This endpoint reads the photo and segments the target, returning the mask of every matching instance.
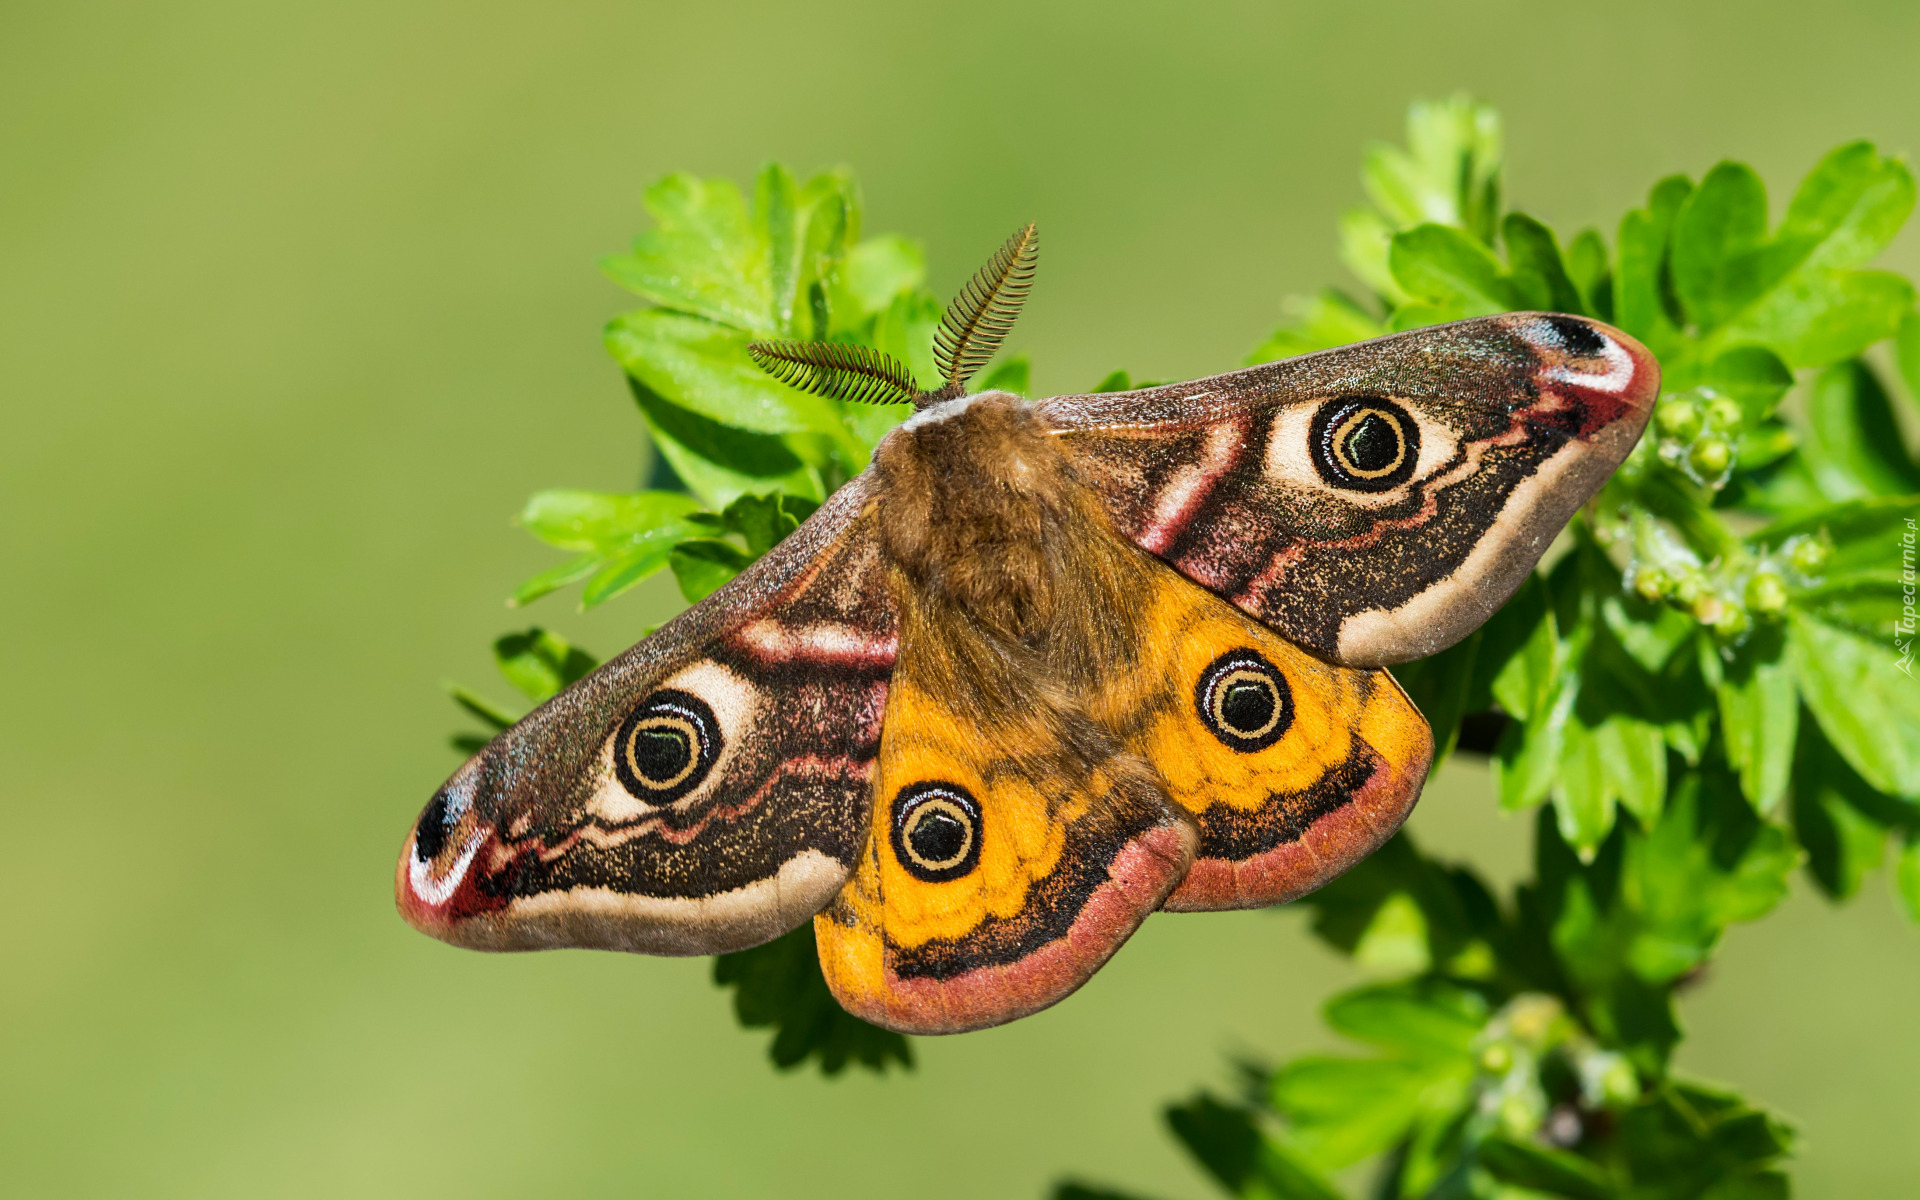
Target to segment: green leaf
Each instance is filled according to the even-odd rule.
[[[1769,525],[1754,536],[1755,543],[1775,551],[1793,537],[1821,538],[1831,547],[1817,571],[1822,578],[1836,582],[1859,578],[1891,581],[1897,578],[1910,520],[1915,517],[1920,497],[1905,496],[1857,500],[1824,506]]]
[[[1688,772],[1677,783],[1658,823],[1646,833],[1623,825],[1590,862],[1582,865],[1543,815],[1539,847],[1546,930],[1560,965],[1582,989],[1596,1030],[1616,1039],[1643,1070],[1658,1073],[1677,1032],[1671,1025],[1666,988],[1706,959],[1728,923],[1758,918],[1780,902],[1799,856],[1783,829],[1758,819],[1725,772]]]
[[[1338,995],[1328,1002],[1323,1012],[1329,1027],[1345,1036],[1413,1058],[1470,1060],[1473,1044],[1489,1018],[1485,1001],[1475,993],[1443,985],[1392,984],[1363,988]]]
[[[504,730],[512,725],[519,719],[519,715],[489,701],[461,685],[449,683],[444,686],[451,698],[463,709],[480,720],[495,732]]]
[[[1738,320],[1721,329],[1718,342],[1750,341],[1767,343],[1794,367],[1819,367],[1854,357],[1876,343],[1892,336],[1914,303],[1915,289],[1904,277],[1881,271],[1834,271],[1811,268],[1800,271],[1769,292]]]
[[[1516,212],[1507,214],[1502,229],[1510,266],[1513,285],[1524,297],[1526,307],[1571,313],[1588,313],[1587,309],[1564,264],[1554,235],[1545,225],[1531,217]]]
[[[652,541],[670,541],[693,534],[698,527],[684,519],[699,508],[690,496],[657,490],[623,494],[567,489],[553,489],[533,494],[519,515],[519,522],[540,539],[557,548],[606,555]]]
[[[1791,203],[1778,235],[1779,242],[1794,245],[1809,263],[1834,269],[1863,265],[1882,251],[1894,238],[1914,206],[1915,184],[1910,171],[1901,159],[1882,157],[1870,142],[1858,141],[1837,147],[1820,161],[1807,176]]]
[[[1573,1153],[1511,1139],[1494,1133],[1481,1142],[1476,1157],[1477,1163],[1496,1179],[1514,1186],[1581,1200],[1612,1200],[1621,1194],[1598,1165]]]
[[[628,381],[653,443],[694,496],[710,508],[719,509],[743,493],[775,487],[788,494],[825,498],[818,471],[803,462],[783,438],[732,428],[671,404],[635,380]]]
[[[1761,345],[1735,346],[1711,360],[1695,374],[1676,376],[1675,384],[1682,378],[1733,399],[1740,404],[1745,423],[1750,427],[1771,415],[1794,382],[1794,375],[1777,354]]]
[[[847,253],[834,277],[830,293],[835,326],[842,329],[860,328],[891,306],[898,297],[910,294],[924,285],[926,274],[925,251],[919,243],[897,235],[887,235],[860,242]]]
[[[1906,447],[1888,395],[1870,366],[1856,360],[1836,364],[1819,373],[1806,400],[1806,432],[1801,451],[1822,493],[1832,501],[1844,501],[1873,495],[1888,496],[1920,492],[1920,469]]]
[[[1496,789],[1502,806],[1512,811],[1532,806],[1546,798],[1553,789],[1569,750],[1569,728],[1574,725],[1574,709],[1579,697],[1581,679],[1578,669],[1569,665],[1552,677],[1552,690],[1531,715],[1509,726],[1496,749],[1493,763]],[[1567,804],[1577,803],[1586,796],[1568,797]]]
[[[1118,1191],[1102,1186],[1067,1180],[1056,1184],[1050,1200],[1145,1200],[1136,1193]]]
[[[1339,222],[1340,253],[1343,263],[1375,294],[1390,306],[1403,305],[1410,299],[1394,279],[1390,265],[1390,245],[1397,226],[1372,208],[1355,208],[1343,213]]]
[[[1406,150],[1380,143],[1366,149],[1361,179],[1371,201],[1397,230],[1429,222],[1460,228],[1483,243],[1491,244],[1498,212],[1501,157],[1501,128],[1497,112],[1460,95],[1441,102],[1415,101],[1408,109]]]
[[[1089,390],[1089,394],[1096,394],[1131,390],[1132,386],[1128,372],[1123,369],[1111,372]]]
[[[1714,346],[1749,340],[1769,345],[1793,366],[1821,366],[1853,356],[1895,332],[1912,305],[1913,288],[1897,275],[1853,270],[1885,246],[1913,206],[1914,184],[1904,164],[1880,156],[1867,143],[1854,143],[1834,151],[1807,176],[1776,236],[1766,237],[1766,200],[1759,178],[1743,164],[1721,163],[1682,207],[1675,230],[1672,281],[1688,313]]]
[[[764,231],[768,251],[771,323],[784,336],[808,339],[827,337],[827,324],[815,311],[816,298],[824,307],[827,277],[832,275],[856,230],[858,215],[851,179],[841,173],[824,173],[800,187],[781,164],[764,167],[756,186],[754,210],[755,226]]]
[[[1271,1094],[1275,1107],[1290,1120],[1290,1144],[1319,1169],[1333,1170],[1386,1150],[1405,1137],[1416,1121],[1433,1110],[1453,1108],[1465,1099],[1474,1072],[1470,1062],[1377,1058],[1369,1059],[1306,1057],[1294,1060],[1276,1074]]]
[[[1792,821],[1799,842],[1806,851],[1808,873],[1825,894],[1842,900],[1857,894],[1866,874],[1884,862],[1889,822],[1920,817],[1920,812],[1876,791],[1852,769],[1810,721],[1800,729],[1793,769]]]
[[[1334,289],[1327,289],[1310,298],[1290,296],[1282,303],[1287,318],[1245,361],[1252,365],[1363,341],[1386,333],[1384,326],[1348,297]]]
[[[514,607],[524,606],[543,596],[592,575],[604,562],[603,556],[596,552],[589,551],[530,577],[517,588],[508,601]]]
[[[728,582],[753,561],[753,557],[732,544],[718,539],[702,538],[683,541],[673,547],[669,562],[683,595],[691,603],[698,603]]]
[[[1785,1200],[1784,1180],[1771,1166],[1792,1149],[1793,1131],[1782,1122],[1745,1104],[1736,1096],[1690,1084],[1667,1083],[1619,1115],[1614,1136],[1615,1155],[1635,1183],[1631,1196],[1742,1200]]]
[[[1895,345],[1898,368],[1906,387],[1908,401],[1920,401],[1920,311],[1910,311],[1903,318],[1896,335]]]
[[[1920,924],[1920,839],[1910,835],[1900,851],[1895,868],[1895,881],[1898,894],[1910,918]]]
[[[1016,355],[999,362],[981,378],[975,391],[1001,390],[1024,396],[1030,390],[1031,363],[1025,355]]]
[[[519,516],[521,523],[543,540],[559,548],[583,551],[578,557],[527,580],[515,593],[514,602],[523,604],[578,578],[591,576],[582,595],[582,607],[592,607],[616,595],[663,567],[674,541],[699,532],[699,526],[688,519],[698,506],[694,499],[678,493],[653,491],[618,495],[557,488],[533,495]]]
[[[1627,950],[1627,961],[1636,974],[1649,983],[1667,984],[1703,961],[1727,924],[1758,918],[1775,907],[1786,894],[1788,877],[1800,858],[1781,828],[1758,821],[1728,781],[1714,774],[1689,778],[1675,793],[1667,815],[1648,835],[1628,838],[1619,894],[1620,907],[1633,914],[1635,928]]]
[[[1258,1183],[1254,1195],[1280,1200],[1345,1200],[1344,1195],[1302,1159],[1283,1145],[1268,1141],[1262,1147],[1257,1168]]]
[[[1789,640],[1800,691],[1828,739],[1859,775],[1875,788],[1891,795],[1920,799],[1920,686],[1900,668],[1892,645],[1878,645],[1797,610],[1789,617]]]
[[[663,542],[652,542],[609,557],[587,582],[582,591],[581,609],[591,609],[623,593],[667,566],[673,545]]]
[[[1694,188],[1688,179],[1677,175],[1664,178],[1652,190],[1647,208],[1630,211],[1622,220],[1618,239],[1620,260],[1614,287],[1615,317],[1621,329],[1640,340],[1664,360],[1684,343],[1675,315],[1666,297],[1667,268],[1675,220]]]
[[[648,189],[642,202],[658,226],[636,239],[632,254],[603,260],[602,268],[616,283],[665,308],[698,316],[755,334],[770,335],[778,333],[770,317],[771,289],[766,236],[754,228],[738,189],[728,179],[702,180],[683,173],[665,177]]]
[[[752,335],[706,320],[657,309],[617,316],[607,327],[605,345],[630,376],[655,395],[692,413],[736,429],[769,434],[813,432],[845,435],[837,403],[790,388],[767,375],[746,352]]]
[[[942,305],[923,291],[900,294],[880,316],[875,328],[874,345],[906,365],[922,388],[936,388],[942,380],[933,353],[934,332],[942,318]]]
[[[1576,705],[1576,726],[1584,731],[1587,745],[1586,753],[1591,756],[1603,794],[1600,807],[1610,810],[1615,802],[1626,808],[1646,828],[1658,819],[1665,802],[1667,788],[1666,739],[1660,726],[1626,713],[1612,712],[1596,725],[1588,725]],[[1575,845],[1596,846],[1611,826],[1610,815],[1604,828],[1597,829],[1584,843],[1576,840]],[[1574,739],[1570,736],[1567,754],[1572,759]]]
[[[815,508],[811,501],[799,500],[776,492],[766,495],[744,495],[735,499],[719,514],[715,527],[741,536],[746,544],[749,561],[766,553],[793,531]]]
[[[1394,676],[1430,724],[1435,742],[1433,767],[1437,768],[1453,751],[1458,741],[1461,721],[1468,713],[1486,708],[1492,697],[1476,695],[1476,665],[1484,635],[1482,629],[1440,654],[1394,667]]]
[[[1459,230],[1440,225],[1428,224],[1394,235],[1389,261],[1395,278],[1409,294],[1436,307],[1436,311],[1463,317],[1491,314],[1525,307],[1525,297],[1505,275],[1498,260],[1486,246]]]
[[[510,683],[536,704],[549,699],[563,688],[583,677],[597,665],[597,660],[559,635],[536,626],[519,633],[505,635],[495,641],[493,649],[497,667]]]
[[[1202,1167],[1229,1192],[1240,1193],[1256,1173],[1263,1139],[1251,1113],[1242,1108],[1225,1104],[1206,1092],[1200,1092],[1185,1103],[1167,1106],[1163,1116],[1175,1136]]]
[[[795,299],[799,292],[806,242],[806,222],[801,213],[796,186],[789,172],[779,163],[770,163],[762,171],[756,183],[754,198],[754,225],[763,231],[767,247],[771,326],[783,335],[794,336]]]
[[[1579,233],[1568,246],[1565,263],[1567,274],[1582,297],[1582,311],[1596,315],[1605,320],[1612,320],[1612,282],[1607,248],[1598,230],[1588,229]]]
[[[1562,659],[1557,629],[1547,585],[1539,574],[1532,574],[1486,627],[1486,663],[1498,673],[1492,676],[1491,693],[1509,715],[1523,721],[1546,711],[1552,699]]]
[[[1552,769],[1554,776],[1550,792],[1561,836],[1584,858],[1590,858],[1612,830],[1615,823],[1619,793],[1613,782],[1605,748],[1594,730],[1577,719],[1564,722],[1562,755]]]
[[[833,999],[819,968],[813,926],[811,920],[786,935],[752,949],[716,956],[712,975],[716,985],[736,988],[734,1004],[740,1025],[749,1028],[772,1028],[776,1031],[768,1053],[776,1066],[786,1071],[815,1058],[823,1075],[836,1075],[852,1062],[882,1074],[891,1062],[909,1070],[914,1064],[911,1045],[903,1035],[875,1027],[845,1012]]]
[[[1756,173],[1744,164],[1724,161],[1709,171],[1678,212],[1673,233],[1672,272],[1673,286],[1690,319],[1703,330],[1712,330],[1731,321],[1780,280],[1791,264],[1763,253],[1767,240],[1767,203],[1764,186]]]
[[[1717,694],[1728,762],[1738,773],[1743,793],[1761,815],[1772,813],[1784,795],[1793,761],[1799,705],[1792,667],[1788,661],[1783,630],[1775,624],[1758,629],[1745,644],[1736,649]]]

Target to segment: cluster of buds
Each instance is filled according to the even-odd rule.
[[[1613,520],[1595,522],[1596,534],[1603,545],[1624,547],[1623,585],[1647,602],[1664,602],[1681,609],[1726,641],[1738,641],[1752,629],[1756,620],[1777,620],[1785,611],[1793,589],[1812,585],[1824,568],[1832,548],[1824,535],[1795,535],[1772,548],[1745,543],[1708,561],[1678,536],[1670,526],[1639,507],[1628,505],[1617,510]]]
[[[1744,415],[1738,402],[1706,386],[1664,397],[1657,407],[1654,421],[1658,436],[1654,452],[1662,462],[1680,471],[1696,484],[1715,492],[1726,485],[1733,471]]]
[[[1509,1137],[1522,1138],[1537,1136],[1562,1147],[1579,1143],[1595,1114],[1615,1110],[1634,1102],[1641,1088],[1631,1064],[1619,1053],[1600,1048],[1574,1021],[1557,998],[1536,992],[1517,995],[1492,1017],[1476,1039],[1474,1049],[1479,1073],[1477,1110],[1483,1120]],[[1549,1079],[1549,1065],[1560,1068],[1557,1079]]]

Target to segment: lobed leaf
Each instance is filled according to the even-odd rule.
[[[1879,645],[1804,612],[1791,613],[1787,632],[1800,692],[1828,740],[1852,768],[1873,787],[1889,795],[1920,799],[1920,686],[1899,670],[1891,645]]]
[[[822,1073],[832,1076],[854,1063],[883,1074],[891,1063],[907,1069],[915,1064],[911,1045],[906,1037],[871,1025],[845,1012],[834,1000],[820,972],[812,923],[808,922],[793,931],[759,947],[715,957],[712,977],[717,986],[735,988],[734,1005],[739,1023],[746,1028],[771,1028],[776,1032],[768,1051],[775,1065],[786,1071],[816,1058]]]

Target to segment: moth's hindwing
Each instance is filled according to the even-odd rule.
[[[557,696],[490,743],[439,790],[410,833],[396,873],[400,912],[417,928],[455,944],[494,951],[579,946],[670,954],[708,954],[751,946],[794,928],[818,911],[842,887],[866,838],[874,758],[897,644],[895,608],[885,585],[866,482],[856,479],[775,550],[714,595]]]
[[[1555,314],[1511,314],[1439,326],[1206,379],[1144,391],[1051,399],[1039,409],[1122,535],[1320,657],[1352,666],[1385,665],[1437,653],[1478,627],[1512,594],[1571,515],[1594,494],[1638,440],[1658,390],[1658,364],[1634,339],[1598,322]]]
[[[922,595],[902,598],[906,613],[900,660],[887,706],[870,835],[853,880],[815,922],[823,973],[842,1007],[875,1024],[910,1033],[951,1033],[998,1024],[1045,1008],[1080,986],[1182,879],[1194,850],[1194,829],[1167,800],[1151,770],[1088,722],[1073,696],[1049,683],[1045,671],[1024,672],[950,611]]]
[[[1097,693],[1089,713],[1156,769],[1172,799],[1195,816],[1201,837],[1196,861],[1164,908],[1189,911],[1258,907],[1289,901],[1331,880],[1378,847],[1400,826],[1418,797],[1432,758],[1429,725],[1386,671],[1338,667],[1309,655],[1169,569],[1156,567],[1144,622],[1146,632],[1133,670]]]

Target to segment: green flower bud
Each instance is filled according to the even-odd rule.
[[[1480,1058],[1481,1069],[1490,1074],[1502,1075],[1511,1069],[1514,1059],[1511,1047],[1501,1042],[1496,1042],[1486,1047]]]
[[[1807,537],[1802,539],[1796,539],[1789,553],[1789,561],[1794,570],[1804,575],[1811,576],[1817,575],[1824,567],[1829,557],[1830,552],[1828,546],[1818,538]]]
[[[1726,470],[1732,459],[1732,447],[1723,438],[1709,437],[1697,442],[1690,451],[1689,461],[1694,470],[1706,477],[1716,477]]]
[[[1703,618],[1703,623],[1709,624],[1717,635],[1727,638],[1733,638],[1748,631],[1751,627],[1751,617],[1743,606],[1723,601],[1715,597],[1718,607],[1711,619]]]
[[[1742,423],[1744,414],[1739,404],[1730,398],[1722,396],[1714,399],[1708,404],[1706,417],[1708,422],[1721,431],[1732,431],[1738,429]]]
[[[1747,606],[1755,612],[1767,615],[1775,615],[1784,610],[1788,601],[1788,594],[1785,583],[1780,576],[1770,571],[1756,573],[1748,582],[1745,592]]]
[[[1634,576],[1633,589],[1640,598],[1649,602],[1655,602],[1663,598],[1672,586],[1672,580],[1657,566],[1636,570]]]
[[[1689,441],[1699,433],[1703,418],[1697,405],[1688,399],[1680,397],[1669,397],[1658,405],[1656,412],[1656,420],[1661,433],[1682,441]]]

